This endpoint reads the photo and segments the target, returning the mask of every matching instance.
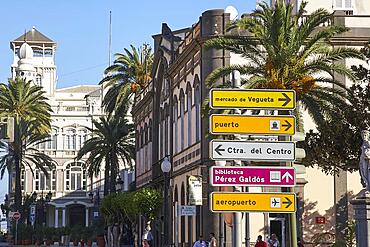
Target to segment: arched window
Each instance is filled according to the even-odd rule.
[[[86,190],[86,184],[87,178],[86,169],[85,165],[81,162],[72,162],[66,166],[65,173],[65,187],[67,191]]]
[[[79,131],[78,129],[77,140],[77,148],[80,149],[86,141],[88,138],[88,133],[87,129],[80,129]]]
[[[173,137],[174,147],[174,153],[177,153],[178,151],[178,101],[176,95],[173,100],[174,101],[173,106],[173,126],[174,132]]]
[[[153,120],[149,119],[149,131],[148,129],[149,136],[149,142],[153,141],[152,140],[152,121]]]
[[[37,191],[55,191],[56,189],[56,170],[49,170],[51,169],[46,167],[46,169],[48,172],[48,177],[43,171],[39,170],[35,170],[34,186],[34,190]]]
[[[75,150],[76,148],[76,130],[74,129],[68,129],[65,133],[64,139],[65,145],[65,149],[70,150]]]
[[[195,114],[196,130],[195,128],[196,134],[196,140],[197,142],[200,141],[201,130],[200,115],[200,104],[201,100],[200,99],[200,92],[199,85],[198,83],[195,87],[194,96],[195,110]]]
[[[145,144],[148,144],[149,140],[148,131],[148,125],[146,122],[144,128],[145,140]]]
[[[50,135],[49,140],[47,143],[47,149],[54,150],[58,149],[57,148],[57,129],[52,129],[52,131]]]
[[[181,89],[180,94],[180,120],[181,124],[180,137],[181,147],[181,151],[185,148],[184,127],[185,129],[184,123],[185,105],[185,98],[184,93]]]
[[[143,127],[141,127],[140,130],[140,147],[141,149],[144,145],[144,134]]]
[[[169,148],[170,150],[169,143],[170,143],[169,139],[169,135],[170,119],[170,109],[169,105],[166,104],[165,107],[165,139],[165,155],[168,155],[169,153]]]
[[[37,86],[41,86],[42,84],[42,78],[40,74],[37,74],[36,76],[35,83]]]
[[[190,85],[188,83],[187,94],[187,130],[187,134],[188,132],[187,139],[187,144],[189,147],[192,143],[192,107],[192,89]]]

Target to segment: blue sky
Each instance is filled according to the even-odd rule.
[[[45,35],[58,43],[56,59],[58,78],[58,88],[82,84],[97,84],[102,77],[104,69],[108,64],[109,11],[112,11],[112,53],[120,52],[131,44],[138,46],[144,43],[152,43],[151,35],[161,32],[161,23],[165,22],[173,29],[188,27],[197,21],[202,12],[206,10],[219,8],[223,9],[229,5],[236,7],[239,13],[246,13],[255,8],[255,0],[184,0],[180,1],[172,0],[135,0],[131,1],[125,0],[48,0],[20,0],[16,2],[8,0],[2,0],[0,10],[0,81],[5,82],[9,76],[12,57],[9,42],[15,39],[34,26]],[[7,177],[0,184],[0,204],[3,200],[3,196],[7,191]]]
[[[248,12],[255,8],[255,0],[184,0],[180,1],[160,0],[155,1],[147,0],[136,0],[132,1],[118,0],[71,0],[61,1],[51,0],[47,1],[43,0],[19,0],[16,5],[12,0],[1,1],[0,14],[1,18],[0,25],[0,81],[5,82],[9,76],[12,57],[9,42],[35,26],[41,32],[58,43],[56,59],[58,78],[58,88],[81,84],[95,84],[101,79],[104,69],[108,63],[109,10],[112,10],[112,53],[119,52],[131,44],[139,45],[145,42],[152,44],[151,35],[161,32],[161,22],[166,22],[173,30],[189,26],[197,21],[202,12],[208,9],[223,8],[229,5],[236,7],[240,13]]]

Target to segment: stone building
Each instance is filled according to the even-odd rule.
[[[229,14],[221,10],[210,10],[203,13],[197,22],[190,27],[178,30],[171,30],[167,24],[162,24],[162,33],[153,36],[155,57],[152,73],[153,81],[136,97],[136,104],[133,109],[133,117],[136,128],[136,184],[138,188],[149,186],[157,187],[164,191],[164,178],[160,163],[167,156],[172,164],[169,187],[170,211],[162,210],[162,218],[152,223],[152,230],[155,234],[156,246],[162,246],[166,231],[163,220],[166,213],[170,214],[170,243],[179,243],[189,247],[201,234],[207,238],[210,232],[216,233],[219,243],[229,246],[231,239],[230,228],[227,223],[230,216],[226,214],[211,213],[209,209],[209,194],[220,189],[209,184],[209,168],[216,163],[209,159],[209,122],[204,103],[208,97],[209,89],[205,81],[210,72],[222,66],[246,62],[241,57],[222,50],[205,49],[204,42],[211,37],[225,34],[225,27],[230,20]],[[344,172],[339,173],[339,177],[326,175],[316,168],[304,168],[297,160],[294,164],[298,178],[295,190],[299,197],[298,222],[298,234],[306,238],[305,241],[309,243],[315,233],[320,233],[326,229],[333,230],[336,221],[340,225],[347,220],[347,213],[336,203],[346,201],[347,191],[358,192],[361,188],[358,175]],[[365,6],[365,0],[357,1],[323,1],[315,0],[308,3],[309,12],[321,7],[325,8],[335,13],[332,21],[336,24],[343,24],[350,28],[349,32],[337,37],[332,41],[335,46],[348,46],[360,48],[370,39],[370,19],[366,14],[370,13],[369,5]],[[288,219],[285,214],[266,214],[243,214],[243,225],[242,238],[244,243],[254,242],[258,234],[266,236],[272,233],[277,233],[284,247],[289,236]],[[196,216],[176,217],[175,205],[189,205],[189,180],[190,176],[202,177],[202,206],[197,206]],[[318,204],[313,210],[317,216],[325,214],[330,208],[334,208],[333,216],[337,220],[327,220],[326,226],[316,225],[314,216],[303,221],[301,216],[310,213],[304,206],[304,200]],[[309,116],[305,113],[305,131],[316,128]],[[254,192],[275,191],[271,189],[254,187],[248,190]],[[359,61],[342,61],[349,66]],[[289,1],[298,7],[302,1]],[[337,77],[344,83],[349,83],[345,77]],[[142,232],[144,225],[143,221],[138,230]],[[273,137],[255,137],[255,138],[268,139]],[[354,181],[347,185],[347,178]],[[340,234],[339,227],[335,233]],[[292,137],[297,140],[302,137]],[[249,225],[245,219],[249,219]]]
[[[30,195],[36,191],[38,199],[44,198],[43,208],[37,210],[38,219],[43,218],[39,223],[57,227],[79,225],[89,225],[98,214],[98,204],[103,195],[104,168],[97,177],[88,177],[84,161],[75,159],[78,151],[90,136],[88,128],[92,128],[92,120],[97,119],[103,114],[101,106],[102,92],[100,85],[81,85],[64,88],[57,88],[57,68],[55,62],[55,56],[57,44],[33,27],[30,31],[10,42],[10,47],[13,53],[13,62],[11,66],[11,77],[22,76],[43,87],[53,111],[52,116],[52,130],[50,136],[50,142],[39,144],[37,148],[42,150],[57,162],[56,169],[50,170],[48,178],[42,171],[34,170],[34,176],[28,167],[23,170],[21,176],[21,184],[24,195]],[[125,172],[123,177],[126,181],[125,188],[132,180],[132,173]],[[15,184],[12,174],[9,180],[9,193],[11,197]]]

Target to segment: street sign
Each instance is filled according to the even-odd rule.
[[[212,140],[210,143],[210,158],[214,160],[243,160],[266,161],[295,161],[295,142],[278,142],[246,141],[242,141]]]
[[[296,100],[295,97],[295,90],[282,90],[260,89],[256,90],[250,89],[246,90],[238,89],[212,89],[210,93],[211,95],[211,99],[210,104],[211,108],[237,108],[260,109],[294,109]]]
[[[250,193],[236,192],[228,193],[216,192],[212,192],[211,195],[211,204],[210,202],[211,211],[216,212],[257,212],[292,213],[296,211],[296,195],[293,193]]]
[[[31,225],[34,225],[35,221],[36,213],[36,204],[34,203],[33,202],[30,206],[30,210],[29,219],[31,223]]]
[[[21,214],[18,212],[14,212],[12,218],[17,221],[21,218]]]
[[[179,215],[177,216],[195,216],[196,214],[196,206],[180,205],[178,205],[178,208],[179,212],[178,210]]]
[[[280,187],[291,187],[295,186],[295,169],[291,167],[237,167],[213,166],[210,170],[210,181],[213,186],[257,186]]]
[[[295,116],[275,116],[273,115],[269,116],[247,115],[231,115],[213,114],[210,118],[210,128],[212,134],[262,134],[275,135],[293,135],[295,132]]]

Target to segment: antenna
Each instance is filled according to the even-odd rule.
[[[109,14],[109,66],[111,66],[111,51],[112,35],[112,11],[110,11]]]
[[[236,20],[237,16],[238,18],[238,13],[237,9],[233,6],[229,5],[231,6],[227,6],[225,10],[225,13],[229,13],[230,15],[230,20],[232,21]]]

